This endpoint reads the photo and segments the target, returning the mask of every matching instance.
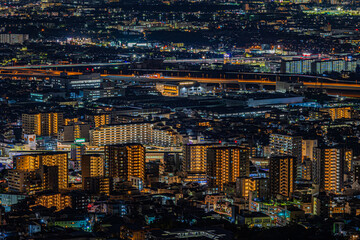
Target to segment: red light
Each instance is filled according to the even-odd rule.
[[[235,140],[235,143],[237,143],[237,140]]]
[[[222,143],[221,139],[220,141],[219,139],[219,143]]]

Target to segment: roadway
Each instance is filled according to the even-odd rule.
[[[100,67],[115,66],[128,65],[131,63],[127,62],[121,62],[117,63],[91,63],[71,64],[55,64],[47,65],[49,64],[43,65],[30,65],[12,66],[0,67],[0,69],[8,70],[21,69],[38,69],[57,68],[67,68],[86,67]]]
[[[195,77],[189,76],[185,77],[175,76],[163,76],[159,74],[152,74],[139,76],[131,75],[112,75],[102,74],[103,78],[115,79],[127,81],[152,82],[169,82],[190,81],[194,81],[202,83],[232,84],[247,84],[270,85],[276,85],[275,77],[284,77],[290,80],[294,78],[300,79],[304,86],[308,88],[337,89],[335,90],[360,90],[360,84],[344,80],[338,80],[324,77],[297,75],[292,75],[264,73],[238,73],[238,75],[243,75],[250,74],[254,75],[257,79],[221,78],[199,77]],[[127,64],[129,63],[94,63],[92,64],[43,65],[22,66],[10,67],[0,67],[0,76],[17,77],[39,78],[59,76],[63,71],[40,69],[41,68],[74,67],[99,66],[105,66]],[[82,74],[81,72],[67,72],[68,75],[77,75]]]
[[[60,74],[64,71],[52,70],[32,69],[25,69],[21,68],[17,69],[1,69],[0,67],[0,76],[11,77],[15,78],[19,77],[19,78],[23,77],[28,78],[44,78],[60,76]],[[68,76],[75,75],[80,75],[83,73],[79,72],[66,72]]]
[[[116,79],[128,81],[153,82],[169,82],[190,81],[194,81],[202,83],[216,83],[225,84],[229,83],[236,84],[247,84],[270,85],[276,85],[276,81],[265,79],[234,79],[212,78],[204,78],[182,77],[169,77],[145,76],[121,75],[107,75],[105,74],[101,76],[104,78]],[[338,89],[345,90],[360,90],[360,84],[351,83],[347,81],[342,82],[333,79],[329,79],[335,82],[303,82],[304,86],[308,88]]]

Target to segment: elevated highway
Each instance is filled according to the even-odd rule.
[[[194,81],[202,83],[232,84],[253,84],[266,86],[267,85],[276,85],[276,80],[270,80],[266,78],[256,79],[238,79],[216,78],[207,78],[185,77],[159,77],[150,75],[148,76],[119,75],[107,75],[105,74],[101,76],[104,78],[117,79],[127,81],[152,82],[169,82],[190,81]],[[314,77],[313,81],[301,81],[305,87],[310,88],[334,89],[351,90],[360,90],[360,84],[355,83],[347,81],[339,81],[328,78],[326,82],[317,80]]]
[[[127,62],[118,62],[114,63],[89,63],[69,64],[53,64],[47,65],[49,64],[39,65],[28,65],[14,66],[10,66],[0,67],[0,70],[5,70],[24,69],[54,69],[70,68],[89,67],[106,67],[115,66],[128,65],[131,63]]]
[[[275,86],[277,81],[294,82],[302,83],[306,88],[317,88],[337,90],[351,90],[355,91],[360,90],[360,83],[346,80],[338,80],[325,77],[301,75],[271,74],[273,73],[240,73],[242,72],[216,73],[218,74],[196,71],[191,72],[183,71],[176,71],[154,70],[149,69],[147,70],[128,70],[128,74],[102,74],[102,78],[114,79],[126,81],[153,82],[168,82],[191,81],[196,81],[202,83],[227,84],[252,84],[264,86]],[[45,79],[59,76],[63,71],[53,69],[62,66],[64,70],[68,69],[76,65],[83,66],[89,66],[89,64],[71,64],[69,65],[42,65],[7,67],[0,67],[0,77],[8,77],[15,80],[19,79],[24,80]],[[69,75],[81,75],[81,72],[73,72],[65,72]],[[114,63],[114,65],[126,64],[128,63]],[[93,66],[99,66],[99,63],[94,63]],[[161,74],[156,74],[157,71]]]

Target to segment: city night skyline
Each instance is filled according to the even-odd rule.
[[[199,239],[237,240],[266,239],[343,239],[357,240],[360,236],[360,2],[330,0],[73,0],[0,0],[0,239],[109,239],[132,240]]]

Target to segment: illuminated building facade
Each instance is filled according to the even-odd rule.
[[[43,194],[35,197],[35,205],[33,206],[43,206],[47,208],[55,207],[57,211],[59,211],[67,207],[71,207],[71,197],[67,195],[65,195],[58,193],[51,193],[47,194]]]
[[[82,177],[100,177],[104,176],[104,159],[102,155],[96,154],[89,154],[85,155],[82,155],[81,161],[81,165]]]
[[[65,142],[73,142],[77,140],[81,139],[86,142],[89,141],[89,136],[90,126],[91,125],[87,124],[75,123],[77,124],[72,124],[59,127],[58,136],[58,141]]]
[[[149,145],[166,146],[175,146],[179,144],[179,138],[177,134],[173,131],[156,129],[153,124],[149,123],[139,123],[137,124],[127,124],[104,126],[90,131],[90,142],[92,146],[101,146],[115,144],[138,143]]]
[[[207,150],[212,147],[216,147],[216,144],[211,143],[213,144],[190,144],[186,145],[183,147],[184,151],[183,171],[190,172],[206,173],[207,169]]]
[[[22,115],[22,119],[23,133],[26,134],[35,134],[39,136],[56,136],[58,132],[59,128],[59,126],[63,125],[63,115],[62,113],[58,113],[52,112],[53,113],[48,113],[28,114],[24,114]]]
[[[78,75],[71,75],[63,72],[59,77],[55,77],[50,80],[51,84],[56,88],[77,89],[85,89],[98,88],[101,86],[102,80],[99,73],[95,73]]]
[[[83,190],[84,190],[92,194],[103,195],[110,195],[110,178],[106,177],[83,177]]]
[[[331,59],[327,58],[319,59],[309,57],[304,59],[304,57],[296,59],[288,60],[283,60],[281,63],[281,73],[298,74],[321,74],[333,72],[354,71],[355,61],[348,60],[342,59]]]
[[[10,192],[26,193],[30,195],[32,195],[43,190],[42,187],[42,182],[40,176],[34,171],[11,169],[8,173],[8,188]]]
[[[345,170],[344,168],[345,173],[350,173],[352,171],[353,157],[353,151],[350,149],[344,149],[343,152],[343,154],[345,162]]]
[[[264,198],[268,197],[269,179],[267,178],[261,178],[245,177],[241,177],[236,180],[236,191],[239,195],[240,196],[248,199],[251,194],[253,198],[257,197],[258,198]]]
[[[74,163],[73,168],[80,171],[81,169],[81,159],[83,154],[84,156],[85,152],[85,145],[78,143],[76,144],[72,144],[71,147],[71,159],[73,162]]]
[[[53,166],[57,167],[58,175],[58,186],[59,190],[68,188],[68,157],[67,153],[59,152],[52,152],[50,153],[38,154],[26,155],[22,155],[14,157],[14,165],[16,170],[31,171],[39,170],[42,166],[46,166],[50,167]]]
[[[353,182],[357,182],[360,183],[360,162],[358,161],[357,161],[353,163]]]
[[[82,155],[81,165],[83,189],[89,192],[96,194],[101,194],[110,195],[110,180],[108,177],[104,177],[104,160],[103,155],[95,154]]]
[[[1,34],[0,35],[0,43],[15,44],[23,44],[24,42],[29,40],[29,35],[27,34],[15,34],[11,33],[7,34],[8,33],[3,33]]]
[[[105,125],[109,125],[111,121],[111,117],[110,114],[98,114],[96,115],[87,115],[86,118],[87,120],[91,121],[93,125],[95,128],[100,127]]]
[[[337,119],[348,119],[352,118],[352,107],[337,107],[333,108],[324,108],[320,109],[321,112],[325,112],[328,113],[330,117],[333,121]]]
[[[176,84],[170,83],[156,83],[156,88],[162,95],[167,96],[179,96],[179,92],[178,85]]]
[[[304,159],[298,168],[297,175],[298,179],[309,181],[313,180],[312,179],[312,175],[313,163],[310,159]]]
[[[64,125],[66,126],[70,125],[74,123],[76,123],[80,120],[76,117],[72,118],[64,118]]]
[[[59,175],[58,166],[52,166],[42,165],[40,168],[40,174],[42,182],[41,184],[42,190],[50,190],[54,192],[58,192],[59,190]]]
[[[184,179],[183,180],[184,183],[189,183],[196,182],[200,184],[206,184],[207,182],[207,175],[205,171],[205,173],[197,172],[187,172],[186,178]]]
[[[248,148],[244,147],[234,147],[231,146],[227,147],[221,147],[209,148],[207,154],[207,166],[208,184],[210,187],[222,190],[225,183],[236,182],[237,177],[245,177],[249,176],[249,167],[250,163],[249,156],[249,152]]]
[[[138,178],[144,181],[145,177],[145,148],[140,144],[125,144],[123,145],[109,145],[105,146],[105,167],[104,165],[105,173],[105,177],[115,178],[121,181],[131,181],[131,178],[134,177]]]
[[[8,183],[9,191],[12,192],[26,193],[32,195],[42,191],[49,190],[56,192],[59,190],[58,177],[58,166],[50,166],[42,165],[40,168],[34,171],[23,170],[13,169],[9,170],[8,177]]]
[[[296,168],[295,161],[295,157],[285,156],[280,156],[276,157],[270,157],[270,165],[269,169],[270,175],[270,191],[272,196],[280,195],[287,198],[290,198],[295,189]]]
[[[190,81],[186,81],[184,82],[180,82],[176,83],[174,82],[170,83],[166,83],[160,82],[156,83],[156,88],[163,96],[182,97],[187,97],[193,95],[201,95],[207,92],[213,91],[212,87],[209,87],[205,84],[201,84],[197,82]]]
[[[315,165],[313,170],[314,178],[314,183],[319,184],[320,186],[320,191],[335,193],[339,193],[343,191],[344,187],[344,174],[348,167],[348,161],[352,163],[352,155],[351,150],[340,148],[324,147],[319,148],[315,148],[314,152],[314,157]]]
[[[270,137],[270,141],[271,155],[274,156],[292,156],[296,158],[295,163],[298,161],[300,163],[302,159],[302,137],[300,136],[296,136],[277,134],[271,134]]]
[[[346,70],[347,65],[345,60],[343,59],[321,59],[323,60],[316,61],[312,63],[312,72],[315,74],[322,74],[326,72],[341,72]]]
[[[307,140],[303,139],[302,142],[302,160],[307,159],[313,160],[313,154],[314,148],[318,147],[318,140]]]
[[[294,59],[292,60],[286,60],[281,62],[281,71],[282,73],[299,74],[307,74],[311,73],[311,65],[314,60],[312,59]]]
[[[297,162],[297,178],[303,180],[310,181],[312,180],[313,168],[313,164],[314,148],[318,147],[318,140],[314,139],[315,140],[309,139],[303,139],[302,142],[302,157],[301,162]]]

